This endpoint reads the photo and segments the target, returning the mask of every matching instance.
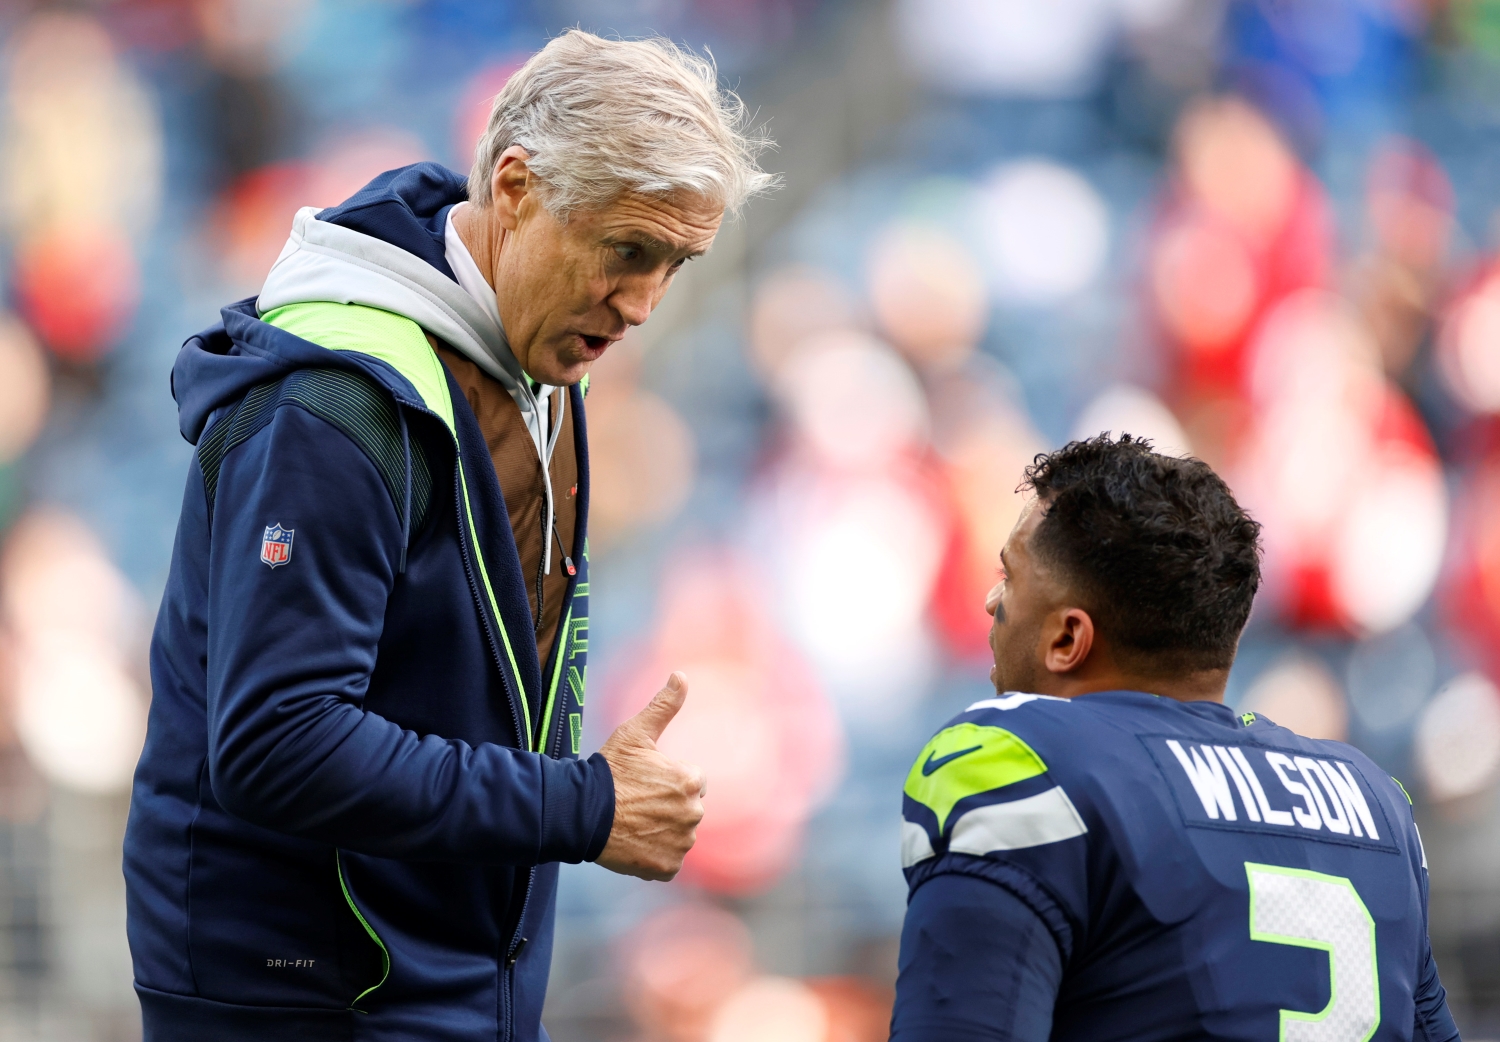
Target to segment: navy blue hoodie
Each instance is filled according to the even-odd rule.
[[[587,640],[587,462],[582,389],[567,393],[580,470],[574,577],[551,662],[538,662],[520,562],[489,453],[465,398],[438,364],[451,404],[451,420],[378,344],[316,344],[262,319],[252,299],[224,308],[221,322],[185,342],[172,373],[183,436],[199,448],[188,474],[173,560],[150,651],[153,697],[146,745],[136,774],[125,848],[129,936],[147,1040],[537,1040],[550,959],[558,862],[597,858],[613,824],[613,784],[602,756],[577,759]],[[315,215],[372,257],[394,247],[445,286],[452,281],[441,238],[448,208],[465,197],[462,178],[432,163],[385,173],[342,206]],[[404,325],[388,311],[349,310]],[[357,291],[326,306],[361,303]],[[422,325],[447,341],[441,320]]]

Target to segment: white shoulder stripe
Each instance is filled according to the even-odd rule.
[[[1003,696],[978,701],[968,706],[965,712],[989,708],[1001,710],[1011,710],[1034,700],[1064,701],[1068,700],[1059,697],[1019,692],[1008,692]]]
[[[920,825],[903,819],[901,845],[902,867],[909,868],[921,861],[933,857],[935,853],[926,829]]]
[[[1012,850],[1045,845],[1084,835],[1088,830],[1071,801],[1061,787],[1055,787],[1036,795],[1011,802],[978,807],[965,813],[952,828],[949,851],[981,855],[996,850]]]

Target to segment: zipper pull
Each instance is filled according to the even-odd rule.
[[[520,954],[527,942],[527,938],[523,936],[518,939],[515,947],[507,958],[506,962],[507,968],[514,968],[519,960]]]
[[[558,549],[562,556],[562,560],[567,574],[572,577],[577,575],[577,570],[573,561],[566,552],[561,539],[556,523],[554,518],[552,533],[557,543]]]

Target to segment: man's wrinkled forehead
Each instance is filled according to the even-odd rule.
[[[705,253],[713,243],[723,219],[723,209],[705,199],[693,197],[651,197],[628,192],[598,214],[599,226],[609,235],[628,235],[645,246],[660,253],[684,256],[696,256]]]

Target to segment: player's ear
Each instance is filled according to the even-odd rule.
[[[1073,672],[1083,665],[1092,650],[1095,637],[1095,629],[1091,618],[1087,612],[1079,608],[1065,608],[1055,613],[1044,653],[1045,664],[1048,670],[1056,675]]]

